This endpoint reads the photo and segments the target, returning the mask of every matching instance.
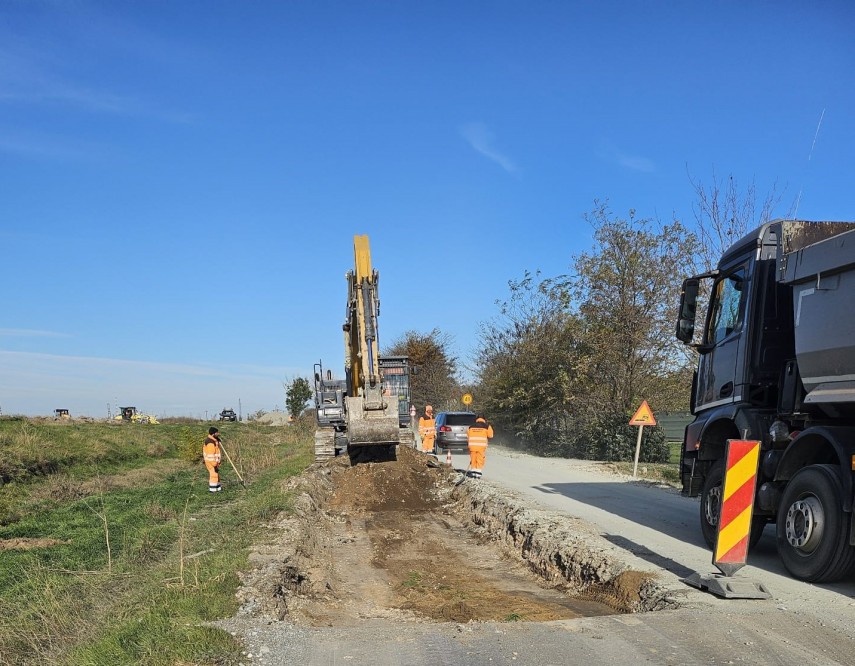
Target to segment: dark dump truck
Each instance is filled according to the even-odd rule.
[[[677,326],[677,339],[696,348],[699,356],[692,389],[693,422],[686,427],[681,459],[682,493],[700,497],[700,523],[706,543],[713,548],[721,505],[726,443],[729,439],[760,440],[761,450],[749,544],[755,545],[767,523],[775,524],[777,549],[786,569],[796,578],[813,582],[827,582],[847,577],[855,571],[855,477],[855,222],[813,222],[777,219],[759,227],[729,248],[713,271],[684,280]],[[696,306],[705,286],[711,289],[706,311],[696,328]]]

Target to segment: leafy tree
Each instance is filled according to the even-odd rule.
[[[436,412],[450,405],[455,405],[462,394],[457,377],[457,359],[451,352],[452,338],[447,334],[435,327],[431,332],[424,334],[412,330],[406,332],[384,351],[382,355],[397,355],[408,356],[412,367],[416,367],[416,372],[410,376],[411,400],[421,410],[425,404],[433,404]]]
[[[313,393],[308,380],[302,377],[297,377],[286,385],[286,404],[287,410],[296,420],[303,411],[307,403],[312,397]]]
[[[630,414],[644,398],[656,409],[688,405],[689,384],[676,386],[672,381],[682,381],[688,362],[674,336],[674,315],[683,276],[675,268],[684,264],[696,251],[695,239],[678,220],[665,225],[650,219],[639,219],[632,210],[626,218],[616,216],[602,203],[585,217],[594,226],[594,249],[576,256],[574,274],[549,281],[583,323],[588,361],[590,406],[607,407],[616,412]]]
[[[482,326],[478,356],[479,405],[503,435],[510,435],[527,449],[549,455],[561,454],[568,413],[579,397],[585,361],[584,346],[579,337],[579,323],[541,283],[535,283],[536,274],[527,273],[521,281],[509,283],[511,297],[500,305],[501,315]]]
[[[674,338],[674,317],[682,276],[675,266],[685,265],[696,249],[696,239],[678,220],[667,224],[637,217],[632,210],[626,218],[616,216],[603,204],[585,217],[594,229],[594,248],[575,257],[572,273],[537,282],[537,275],[527,274],[522,281],[510,283],[511,297],[501,305],[499,318],[483,326],[478,356],[480,389],[490,419],[529,450],[548,455],[562,455],[613,460],[633,458],[636,432],[627,422],[643,398],[656,410],[678,410],[687,408],[691,373],[687,358]],[[651,429],[642,453],[645,460],[668,459],[663,435]]]

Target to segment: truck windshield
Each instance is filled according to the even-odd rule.
[[[744,291],[743,287],[745,283],[745,268],[740,268],[716,283],[712,300],[707,343],[716,344],[738,329],[741,323],[740,319],[741,307]]]

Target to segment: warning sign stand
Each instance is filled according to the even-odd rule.
[[[642,403],[628,424],[632,426],[639,426],[638,436],[637,441],[634,458],[633,478],[637,477],[637,470],[640,452],[643,430],[644,425],[656,425],[656,421],[646,399]]]
[[[726,464],[721,497],[721,505],[718,516],[717,534],[712,563],[722,574],[702,574],[697,572],[682,580],[687,584],[726,598],[768,599],[773,596],[763,584],[749,579],[736,579],[732,576],[746,564],[752,517],[759,457],[760,442],[748,440],[728,440],[725,460]]]

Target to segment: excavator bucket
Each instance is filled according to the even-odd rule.
[[[346,397],[347,405],[347,435],[349,447],[380,445],[397,445],[400,440],[397,405],[388,404],[382,409],[367,409],[365,400],[360,397],[351,397]]]

